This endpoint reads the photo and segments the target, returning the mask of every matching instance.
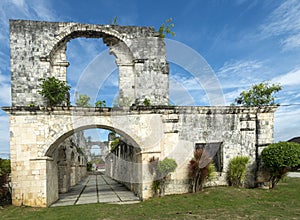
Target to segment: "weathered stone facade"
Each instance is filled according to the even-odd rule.
[[[74,134],[68,138],[63,141],[53,153],[52,157],[54,160],[54,166],[57,165],[57,168],[52,170],[54,172],[58,172],[53,174],[54,177],[58,176],[58,189],[59,193],[63,193],[68,192],[71,187],[74,186],[84,178],[87,174],[87,169],[86,165],[87,163],[86,156],[82,153],[85,146],[85,140],[83,134],[83,130]],[[57,194],[55,190],[55,194]],[[55,188],[57,187],[52,187]]]
[[[125,103],[130,104],[136,101],[140,104],[146,98],[150,100],[153,105],[168,105],[168,65],[166,61],[164,41],[158,35],[153,28],[146,27],[103,25],[85,24],[61,22],[49,22],[14,20],[10,20],[11,81],[12,89],[12,106],[26,106],[31,103],[38,105],[45,105],[45,101],[38,92],[39,79],[54,76],[61,80],[66,81],[66,69],[69,64],[66,58],[66,43],[72,39],[80,37],[93,38],[102,38],[104,42],[110,47],[110,52],[115,56],[119,71],[119,93],[120,103]]]
[[[11,63],[12,85],[12,106],[3,108],[10,116],[10,139],[12,174],[13,205],[48,206],[57,200],[59,191],[66,191],[70,185],[75,184],[80,178],[76,176],[76,164],[64,163],[65,157],[69,161],[76,161],[77,154],[69,148],[64,148],[64,140],[76,132],[91,128],[102,128],[111,130],[121,135],[126,146],[106,165],[111,167],[108,171],[115,179],[126,183],[142,200],[152,196],[151,186],[153,178],[148,171],[149,159],[154,156],[162,159],[166,157],[174,158],[178,165],[166,192],[170,194],[188,192],[189,188],[187,173],[187,167],[196,146],[217,143],[218,148],[211,150],[212,154],[219,154],[219,175],[213,184],[226,184],[225,176],[229,159],[237,155],[245,155],[251,158],[247,183],[250,187],[254,185],[259,152],[265,146],[273,142],[273,114],[277,107],[252,108],[238,107],[180,107],[168,106],[168,69],[163,41],[152,28],[78,24],[74,23],[66,23],[26,21],[11,21]],[[44,107],[45,101],[37,92],[39,78],[55,76],[65,81],[67,62],[65,56],[66,43],[74,37],[101,37],[115,56],[119,68],[120,88],[120,101],[126,97],[136,101],[137,105],[147,97],[153,106],[147,107],[138,106],[115,108]],[[26,107],[31,102],[35,103],[37,107]],[[71,176],[64,176],[68,169]],[[77,161],[79,166],[85,161]],[[69,157],[64,155],[67,150]]]

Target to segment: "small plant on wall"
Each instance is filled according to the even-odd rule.
[[[158,30],[159,36],[159,37],[164,38],[167,36],[165,35],[171,34],[172,36],[176,36],[175,32],[171,30],[175,27],[174,23],[171,23],[173,19],[171,18],[170,18],[168,19],[160,26]]]
[[[151,102],[150,99],[145,98],[143,102],[144,106],[148,107],[151,106]]]
[[[229,164],[227,174],[227,179],[230,186],[233,186],[242,187],[246,178],[247,169],[247,165],[249,162],[249,157],[245,156],[236,156],[229,161]]]
[[[95,107],[100,108],[106,107],[106,101],[102,100],[103,101],[99,100],[95,103]]]
[[[49,106],[53,107],[54,106],[62,105],[65,103],[70,106],[69,99],[69,91],[71,87],[64,82],[54,77],[49,77],[45,79],[40,79],[41,83],[39,86],[41,90],[37,92],[42,95],[47,101]]]
[[[164,196],[166,186],[169,181],[171,177],[171,173],[175,171],[177,164],[175,160],[170,158],[166,158],[160,162],[158,158],[152,157],[149,162],[149,170],[152,175],[153,175],[154,179],[152,186],[153,193],[156,197],[157,195],[161,196]]]

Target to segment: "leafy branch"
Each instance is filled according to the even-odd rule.
[[[175,27],[174,23],[171,23],[173,19],[171,18],[168,19],[164,22],[166,23],[164,23],[160,26],[158,31],[159,35],[159,37],[164,38],[167,36],[165,35],[171,34],[172,36],[176,36],[175,32],[171,30]]]

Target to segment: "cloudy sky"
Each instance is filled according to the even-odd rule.
[[[300,136],[300,96],[299,92],[300,80],[300,0],[263,0],[212,0],[208,1],[190,0],[184,1],[158,0],[88,0],[84,1],[74,0],[0,0],[0,106],[10,106],[9,35],[9,19],[24,19],[50,21],[59,21],[102,24],[108,24],[118,15],[118,25],[125,25],[152,26],[157,29],[168,18],[172,18],[175,25],[176,36],[170,40],[166,39],[167,49],[172,50],[175,46],[178,50],[178,43],[188,49],[189,56],[195,53],[209,68],[222,92],[226,106],[231,104],[240,92],[259,82],[268,81],[281,84],[284,88],[277,96],[277,100],[281,105],[275,114],[275,141],[286,140],[296,136]],[[67,46],[67,59],[71,64],[68,70],[67,78],[73,89],[83,80],[85,76],[92,73],[94,63],[98,64],[108,59],[107,63],[113,61],[108,54],[107,48],[100,39],[80,39],[71,40]],[[214,102],[205,88],[204,78],[199,75],[202,87],[196,82],[194,73],[189,72],[184,63],[180,65],[179,57],[174,57],[169,53],[166,58],[171,62],[170,79],[170,98],[173,103],[179,105],[209,105]],[[105,78],[105,82],[97,92],[110,106],[117,93],[117,71],[112,63],[110,74]],[[9,128],[8,117],[5,112],[0,111],[0,154],[9,153]]]

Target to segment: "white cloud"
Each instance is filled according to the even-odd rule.
[[[53,13],[50,8],[49,1],[43,0],[0,0],[0,40],[0,44],[6,46],[9,44],[9,19],[23,19],[40,20],[44,20],[48,21],[57,19],[58,16]]]
[[[235,88],[248,87],[258,82],[260,82],[265,80],[267,80],[262,77],[266,77],[269,70],[264,66],[263,62],[255,60],[240,60],[236,61],[235,60],[227,62],[217,71],[218,80],[219,78],[220,82],[220,83],[223,89]]]
[[[0,148],[0,153],[9,153],[9,119],[8,115],[0,115]]]
[[[242,74],[244,75],[250,73],[259,69],[263,66],[263,63],[259,61],[255,60],[241,60],[237,61],[233,61],[227,62],[219,69],[218,74],[222,75],[220,76],[227,74],[238,74],[238,75]]]
[[[0,97],[0,104],[3,105],[10,106],[11,104],[11,88],[9,84],[0,84],[0,92],[1,90]]]
[[[275,141],[286,141],[294,137],[299,136],[300,136],[300,116],[299,118],[300,112],[300,106],[282,106],[275,112],[274,125],[275,123],[274,130],[274,135]]]
[[[94,65],[92,70],[90,66],[91,64],[97,62],[97,58],[101,55],[106,47],[102,42],[101,44],[101,39],[92,39],[78,38],[70,41],[67,45],[67,60],[71,63],[67,70],[67,75],[69,83],[74,83],[78,81],[82,75],[82,74],[86,74],[87,69],[89,71],[93,71],[94,76],[101,74],[100,70],[102,70],[101,66]],[[107,49],[107,56],[110,56]]]
[[[283,75],[280,75],[272,79],[271,81],[275,83],[279,83],[283,86],[300,86],[300,68],[297,68]]]
[[[266,21],[260,28],[262,32],[260,37],[266,38],[264,37],[280,36],[282,40],[281,41],[281,45],[284,50],[290,50],[296,47],[300,47],[300,42],[297,37],[299,37],[300,33],[300,1],[296,0],[289,0],[284,2],[271,13]]]
[[[38,18],[43,20],[50,21],[57,19],[57,15],[51,10],[51,6],[49,5],[49,1],[43,0],[33,0],[31,5],[30,6],[35,13],[37,17]]]
[[[10,105],[11,101],[10,102],[11,92],[11,88],[9,82],[10,80],[8,76],[2,74],[0,70],[0,100],[0,105]]]

